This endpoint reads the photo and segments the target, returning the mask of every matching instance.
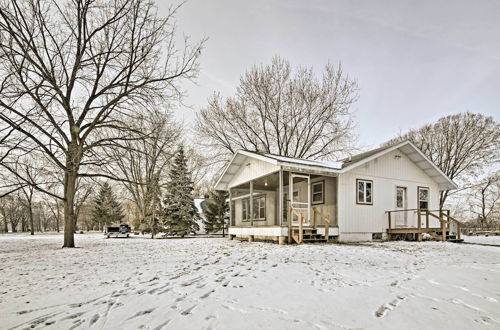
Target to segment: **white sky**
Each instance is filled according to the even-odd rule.
[[[360,89],[360,99],[353,107],[360,145],[374,147],[400,132],[431,122],[444,115],[468,110],[494,116],[496,120],[500,120],[500,0],[412,1],[408,0],[380,1],[335,1],[190,0],[181,9],[178,16],[178,30],[197,40],[205,36],[210,37],[201,58],[201,72],[197,86],[187,85],[189,95],[185,102],[193,107],[179,109],[175,114],[187,124],[192,122],[195,111],[205,106],[208,96],[217,90],[225,96],[233,95],[241,74],[254,64],[269,63],[273,55],[277,54],[289,60],[294,65],[312,66],[319,72],[327,61],[335,64],[340,61],[348,74],[357,79]],[[157,0],[161,14],[170,2]]]

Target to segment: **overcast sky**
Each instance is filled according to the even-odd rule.
[[[181,9],[178,16],[178,29],[194,39],[209,38],[201,58],[201,72],[197,86],[189,85],[186,103],[193,106],[193,110],[184,108],[178,110],[176,115],[188,124],[193,120],[195,112],[205,105],[208,96],[216,90],[227,96],[234,94],[240,75],[254,64],[269,63],[274,54],[287,58],[293,65],[313,66],[319,72],[328,61],[334,64],[341,62],[345,72],[357,80],[360,88],[360,99],[353,107],[360,145],[374,147],[402,131],[434,121],[444,115],[468,110],[488,114],[500,120],[500,0],[471,1],[421,1],[398,0],[390,1],[333,1],[189,0]],[[167,1],[158,1],[160,12],[166,13]]]

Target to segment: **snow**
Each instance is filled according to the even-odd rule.
[[[500,327],[500,247],[434,242],[393,242],[350,245],[319,245],[281,246],[267,243],[230,241],[222,238],[150,239],[139,237],[128,239],[105,239],[99,234],[76,235],[77,249],[61,249],[62,235],[39,235],[33,236],[9,234],[0,236],[0,328],[95,329],[251,329],[259,328],[285,329],[345,329],[349,328],[396,329],[444,328],[453,329],[491,329]]]
[[[496,245],[500,246],[500,236],[463,236],[464,241],[468,243],[487,244]]]
[[[325,161],[313,160],[297,158],[282,156],[271,154],[263,154],[267,157],[275,159],[279,161],[295,164],[304,165],[321,166],[330,168],[335,169],[341,169],[342,167],[342,162],[332,161]]]

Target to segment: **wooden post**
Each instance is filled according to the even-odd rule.
[[[254,213],[253,215],[253,181],[250,181],[250,211],[249,209],[250,215],[250,223],[253,228]]]
[[[280,246],[281,245],[285,245],[286,241],[286,237],[282,236],[279,236],[278,241]]]
[[[316,219],[316,208],[314,207],[312,207],[313,211],[313,227],[315,230],[316,226],[316,222],[317,224]]]
[[[390,231],[391,227],[391,211],[388,211],[388,228]]]
[[[291,203],[288,207],[287,219],[288,225],[288,243],[291,244],[292,242],[292,208]]]
[[[457,239],[460,240],[461,238],[461,226],[460,222],[457,222]]]
[[[430,211],[426,210],[426,228],[429,229],[429,212]]]
[[[418,241],[422,241],[422,236],[421,219],[421,212],[419,208],[417,211],[418,217],[417,215],[418,223]]]
[[[300,213],[298,218],[299,222],[299,244],[302,244],[303,240],[303,220],[302,213]]]
[[[325,238],[328,243],[329,240],[329,231],[330,221],[329,217],[327,217],[328,221],[325,221]]]

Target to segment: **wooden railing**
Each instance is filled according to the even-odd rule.
[[[301,244],[303,241],[303,216],[301,212],[297,211],[294,207],[290,205],[289,208],[288,227],[288,231],[289,243],[291,243],[291,239],[293,238],[296,242],[297,244]],[[293,215],[296,215],[298,219],[299,229],[298,237],[297,237],[293,234],[292,225]]]
[[[446,235],[447,231],[451,230],[451,223],[454,222],[457,226],[457,239],[461,239],[461,228],[462,222],[459,221],[451,216],[450,215],[450,210],[436,210],[414,209],[403,209],[401,210],[397,210],[385,211],[388,215],[388,229],[391,230],[392,228],[392,219],[391,214],[398,212],[403,212],[414,211],[414,213],[417,213],[417,227],[419,235],[417,239],[421,240],[422,226],[422,215],[425,215],[426,219],[426,230],[430,229],[429,220],[431,216],[439,220],[440,224],[440,228],[442,233],[442,240],[446,242]],[[433,212],[439,212],[438,215]]]
[[[328,243],[329,238],[329,234],[330,220],[329,216],[324,214],[315,207],[313,207],[313,228],[316,228],[317,220],[316,222],[316,217],[318,214],[323,221],[324,221],[325,231],[325,238]]]

